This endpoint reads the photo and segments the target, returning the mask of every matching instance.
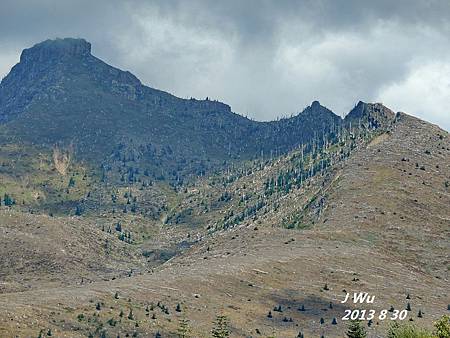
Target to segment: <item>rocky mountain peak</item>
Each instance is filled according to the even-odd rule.
[[[91,54],[91,44],[83,39],[69,38],[59,39],[47,40],[37,44],[30,48],[23,50],[20,58],[20,62],[44,62],[48,60],[67,56],[76,57],[84,57]]]
[[[395,119],[396,114],[391,110],[380,103],[366,103],[360,100],[357,105],[351,110],[345,118],[345,121],[348,123],[356,122],[360,123],[368,123],[369,126],[377,128],[378,127],[383,126],[385,127],[391,124]]]
[[[312,102],[310,106],[306,107],[300,115],[307,116],[315,117],[317,118],[320,116],[330,116],[337,119],[341,119],[338,116],[325,106],[321,105],[319,101],[316,100]]]

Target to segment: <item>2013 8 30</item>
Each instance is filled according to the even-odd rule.
[[[348,320],[376,320],[374,319],[383,320],[387,319],[392,320],[404,320],[408,314],[408,310],[394,310],[391,312],[385,309],[378,312],[372,309],[368,310],[356,310],[358,309],[352,310],[349,309],[345,310],[345,314],[342,318],[343,321]]]

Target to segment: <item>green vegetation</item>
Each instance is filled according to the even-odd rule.
[[[444,314],[439,320],[434,323],[434,329],[430,331],[416,326],[412,324],[407,324],[395,322],[390,326],[387,332],[387,338],[446,338],[450,337],[450,316]]]
[[[363,338],[367,337],[367,333],[361,321],[353,320],[352,319],[349,323],[347,332],[346,334],[348,338]]]
[[[190,332],[191,334],[191,329],[189,324],[189,320],[183,318],[179,320],[179,326],[177,331],[179,338],[187,338],[191,337]]]
[[[446,338],[450,337],[450,316],[448,315],[443,315],[439,320],[434,323],[434,327],[435,327],[434,333],[437,338]]]
[[[212,333],[212,337],[217,338],[226,338],[230,336],[230,332],[228,323],[228,319],[226,316],[222,315],[218,315],[214,323],[214,326],[211,332]]]

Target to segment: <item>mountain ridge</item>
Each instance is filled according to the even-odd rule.
[[[156,177],[158,170],[149,161],[149,157],[156,156],[156,161],[162,163],[166,176],[176,177],[195,173],[199,174],[218,166],[221,162],[253,158],[272,151],[283,153],[321,134],[326,133],[342,123],[341,118],[315,101],[301,113],[291,118],[268,122],[256,122],[232,112],[230,106],[220,102],[208,100],[182,99],[165,92],[145,86],[133,74],[110,66],[91,54],[90,42],[80,39],[60,39],[45,41],[23,51],[20,61],[3,80],[0,85],[0,121],[3,135],[13,135],[15,139],[51,147],[56,144],[73,145],[77,154],[86,159],[95,159],[96,166],[123,148],[130,148],[130,152],[143,152],[141,148],[149,148],[152,155],[142,154],[139,166],[143,170],[150,170]],[[170,168],[184,166],[173,175],[169,174]],[[186,169],[185,161],[193,161],[192,169]]]

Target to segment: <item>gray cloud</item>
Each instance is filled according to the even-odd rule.
[[[300,111],[314,99],[318,99],[337,113],[344,114],[359,100],[380,101],[394,109],[408,112],[450,129],[450,3],[446,0],[430,0],[426,1],[398,0],[363,1],[359,0],[253,1],[199,1],[120,1],[116,0],[76,1],[7,1],[0,2],[0,75],[4,76],[17,60],[22,49],[47,38],[71,36],[83,37],[92,42],[94,54],[115,66],[132,71],[146,84],[171,92],[182,97],[213,97],[232,105],[234,111],[261,120],[272,119]]]

